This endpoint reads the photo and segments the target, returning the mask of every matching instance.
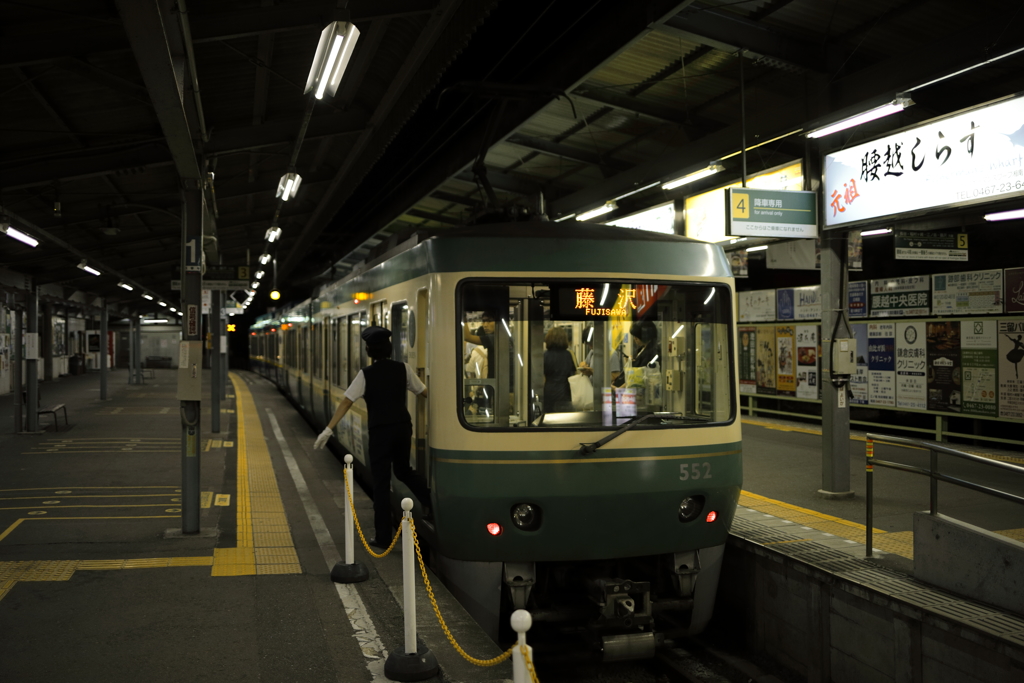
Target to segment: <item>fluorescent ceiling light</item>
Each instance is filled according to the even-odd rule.
[[[301,176],[294,172],[289,172],[281,176],[277,190],[276,197],[286,201],[295,196],[298,190],[302,180]]]
[[[0,223],[0,231],[9,237],[19,241],[33,248],[38,246],[39,242],[37,239],[9,225],[5,220]]]
[[[268,243],[272,243],[280,238],[282,232],[280,227],[276,226],[271,226],[266,233],[265,237]]]
[[[909,98],[904,97],[895,99],[891,102],[821,128],[806,133],[807,138],[818,138],[902,111],[915,103]]]
[[[162,301],[158,301],[158,304],[163,307],[167,307],[168,305],[166,302]]]
[[[143,292],[142,296],[144,299],[152,301],[155,298],[148,294],[144,293]]]
[[[253,281],[251,284],[251,286],[253,290],[257,289],[260,285],[261,283],[258,281]]]
[[[577,221],[586,221],[591,219],[608,213],[618,208],[616,202],[606,202],[604,205],[578,215],[577,217]]]
[[[93,268],[88,265],[86,260],[83,259],[78,265],[78,268],[95,276],[98,276],[102,273],[94,268]]]
[[[264,278],[265,272],[266,271],[260,270],[255,273],[255,278],[258,280],[262,279],[263,276]]]
[[[885,228],[881,229],[878,229],[866,231],[862,231],[860,234],[861,237],[867,237],[888,234],[892,232],[892,228]]]
[[[264,265],[268,263],[269,262],[271,258],[269,254],[265,253],[260,256],[259,260],[260,264]]]
[[[134,289],[133,287],[124,281],[120,281],[118,284],[119,287],[124,289],[128,291],[133,291]]]
[[[172,307],[169,307],[169,311],[173,312],[177,312],[176,308]]]
[[[553,222],[560,222],[571,219],[576,217],[575,213],[562,217],[554,220]]]
[[[717,162],[712,162],[708,167],[667,182],[661,185],[663,190],[671,190],[681,186],[710,176],[724,170],[724,166]]]
[[[988,214],[984,215],[984,220],[989,221],[996,221],[1009,220],[1021,218],[1024,218],[1024,209],[1019,209],[1017,210],[1013,210]]]
[[[747,252],[751,252],[767,250],[768,246],[769,245],[759,245],[761,246],[756,246],[747,248],[746,250]]]
[[[154,324],[167,323],[169,320],[161,318],[159,319],[142,319],[142,324]]]
[[[314,92],[316,99],[321,99],[326,95],[333,97],[337,91],[342,77],[350,60],[360,33],[357,27],[350,22],[334,21],[326,26],[321,34],[308,77],[304,93]]]

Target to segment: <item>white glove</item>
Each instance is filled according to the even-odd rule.
[[[314,449],[322,449],[326,444],[330,438],[333,434],[333,431],[329,428],[325,428],[317,438],[314,444]]]

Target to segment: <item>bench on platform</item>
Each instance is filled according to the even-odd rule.
[[[65,418],[65,427],[69,427],[67,412],[65,404],[58,404],[46,409],[37,409],[37,415],[49,414],[53,414],[54,424],[54,430],[55,432],[59,431],[59,422],[57,412],[62,410]]]

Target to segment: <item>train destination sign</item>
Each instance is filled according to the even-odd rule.
[[[816,238],[818,234],[816,192],[756,189],[752,188],[732,187],[727,189],[726,232],[727,236],[741,236],[795,238]]]

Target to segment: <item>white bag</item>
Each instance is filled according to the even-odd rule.
[[[577,411],[582,411],[593,410],[594,404],[594,393],[591,378],[581,373],[578,373],[568,378],[571,392],[573,408]]]

